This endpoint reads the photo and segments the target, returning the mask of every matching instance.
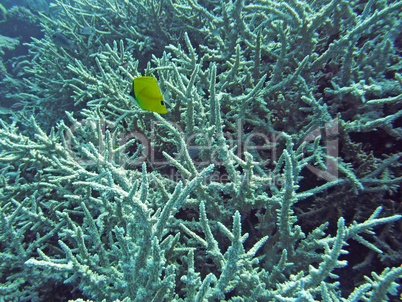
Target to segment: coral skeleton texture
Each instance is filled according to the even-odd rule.
[[[162,1],[94,0],[54,0],[47,13],[40,12],[34,15],[43,28],[44,38],[32,38],[27,56],[14,58],[11,69],[2,68],[0,90],[19,110],[2,108],[0,126],[0,301],[91,301],[334,301],[384,301],[401,298],[402,256],[401,152],[402,122],[402,1],[293,0],[281,1],[257,0],[166,0]],[[140,109],[129,96],[134,77],[154,76],[170,105],[165,116]],[[68,41],[68,48],[55,42],[54,33],[63,33]]]

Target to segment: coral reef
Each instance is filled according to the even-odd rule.
[[[19,43],[20,42],[16,39],[0,35],[0,55],[4,55],[4,50],[2,49],[13,50]]]
[[[402,296],[397,282],[402,278],[401,192],[402,36],[402,1],[292,1],[246,0],[202,1],[123,1],[56,0],[48,14],[39,13],[45,35],[29,44],[29,56],[14,58],[6,80],[19,82],[18,89],[9,92],[8,97],[19,101],[21,108],[2,109],[0,135],[0,295],[6,300],[43,301],[50,297],[61,300],[134,301],[384,301]],[[133,78],[141,75],[155,76],[170,105],[166,116],[140,110],[129,97]],[[69,39],[68,48],[56,43],[52,37],[57,32]]]

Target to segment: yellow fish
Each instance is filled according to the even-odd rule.
[[[162,114],[166,114],[167,112],[164,99],[162,95],[156,80],[154,77],[143,76],[141,77],[134,78],[133,83],[133,88],[130,94],[135,100],[142,109]]]

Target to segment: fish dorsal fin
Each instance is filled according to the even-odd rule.
[[[155,78],[153,77],[139,77],[141,78],[137,78],[137,80],[135,84],[135,90],[137,90],[136,95],[141,98],[145,97],[149,99],[160,99],[162,96],[158,85]]]

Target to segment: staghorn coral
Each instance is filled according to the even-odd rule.
[[[396,281],[400,278],[400,237],[392,222],[399,226],[400,154],[394,146],[381,153],[374,143],[362,147],[356,135],[383,135],[396,146],[400,137],[400,98],[402,87],[397,39],[401,23],[401,3],[397,1],[360,3],[341,1],[239,1],[206,1],[133,2],[121,1],[79,1],[73,6],[67,1],[56,1],[59,17],[43,24],[47,36],[30,44],[32,59],[17,63],[18,76],[25,76],[26,92],[15,94],[41,114],[34,120],[16,116],[14,124],[3,123],[0,131],[1,193],[1,266],[2,294],[9,299],[40,300],[51,288],[33,282],[25,276],[43,280],[44,284],[65,283],[77,290],[73,298],[137,301],[201,301],[205,300],[258,301],[359,301],[381,301],[398,293]],[[156,75],[162,89],[170,96],[172,106],[165,117],[139,110],[127,96],[133,77],[140,75]],[[75,50],[58,48],[50,38],[55,31],[62,31],[75,41]],[[160,46],[150,60],[154,45],[148,41],[169,44],[163,53]],[[352,258],[354,245],[364,251],[358,263]],[[85,25],[94,29],[93,36],[79,35]],[[352,286],[345,285],[351,272],[356,276]],[[78,111],[64,115],[65,121],[59,121],[66,109]],[[362,277],[371,273],[372,263],[378,263],[371,277]]]
[[[4,51],[3,49],[11,50],[15,48],[20,43],[18,39],[8,37],[1,35],[0,36],[0,55],[4,55]]]
[[[378,219],[381,208],[377,209],[366,221],[345,226],[344,218],[339,218],[337,236],[324,235],[328,223],[322,225],[306,236],[297,224],[292,208],[296,201],[314,193],[308,191],[296,193],[300,163],[289,137],[287,149],[283,151],[278,171],[283,169],[285,178],[282,188],[264,202],[267,207],[278,206],[278,211],[272,213],[278,231],[261,238],[246,251],[244,243],[249,234],[242,235],[240,213],[235,211],[231,231],[221,222],[230,211],[221,210],[221,219],[211,219],[215,211],[206,211],[205,199],[211,208],[218,182],[203,183],[203,179],[214,169],[212,165],[189,177],[183,190],[182,181],[175,184],[155,171],[148,173],[144,162],[141,171],[124,169],[119,163],[118,151],[113,148],[113,134],[109,131],[102,133],[99,120],[89,121],[74,133],[61,122],[57,132],[46,135],[32,119],[31,123],[35,134],[33,139],[16,134],[18,130],[15,126],[4,126],[1,131],[2,163],[13,163],[2,168],[3,182],[1,211],[3,275],[9,271],[17,272],[9,277],[1,289],[3,296],[11,298],[17,296],[31,300],[40,299],[35,295],[37,284],[20,287],[30,280],[20,277],[27,274],[46,281],[59,280],[80,288],[85,296],[98,300],[115,300],[127,297],[133,301],[166,299],[190,301],[216,298],[223,299],[227,293],[259,300],[281,299],[286,297],[328,295],[340,298],[335,290],[339,284],[330,282],[328,278],[336,278],[333,269],[343,267],[348,263],[337,258],[348,251],[342,248],[351,238],[377,252],[382,252],[361,233],[372,233],[372,227],[400,219],[401,215]],[[396,289],[393,282],[399,276],[398,269],[384,271],[384,283],[373,281],[358,289],[349,296],[368,297],[373,301]],[[175,213],[199,202],[200,222],[180,219]],[[204,277],[197,271],[195,265],[205,265],[204,248],[212,263],[203,268]],[[220,247],[226,244],[224,239],[216,235],[217,227],[231,242],[224,253]],[[90,133],[96,145],[86,136],[87,143],[80,142],[80,136]],[[264,245],[264,256],[254,257]],[[188,236],[187,240],[178,231],[179,227]],[[152,181],[159,190],[150,190]],[[199,235],[192,229],[201,231],[203,235]],[[249,187],[257,186],[252,180]],[[17,171],[12,168],[19,163]],[[237,190],[243,186],[237,183]],[[179,289],[185,292],[183,297]],[[33,257],[38,252],[39,258]]]

